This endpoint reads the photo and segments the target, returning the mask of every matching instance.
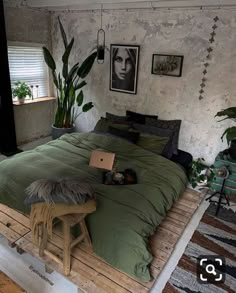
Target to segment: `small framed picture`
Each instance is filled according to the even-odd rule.
[[[137,45],[123,45],[111,44],[110,49],[110,90],[115,91],[131,94],[136,94],[137,92],[138,71],[139,57],[139,50],[141,48]]]
[[[184,56],[180,55],[169,55],[153,54],[152,57],[152,74],[161,75],[165,75],[169,76],[180,77],[182,74],[182,69]]]

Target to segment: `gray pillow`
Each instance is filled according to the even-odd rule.
[[[116,115],[106,112],[106,119],[107,119],[113,122],[126,122],[128,118],[125,116],[120,116]]]
[[[173,153],[173,154],[177,155],[178,153],[178,147],[179,133],[181,124],[181,120],[162,120],[160,119],[156,120],[148,118],[146,118],[146,124],[155,127],[160,128],[164,130],[170,130],[174,132],[172,141]]]
[[[166,145],[162,153],[162,155],[169,159],[171,158],[173,154],[172,141],[174,133],[172,130],[159,128],[147,125],[139,124],[134,123],[133,126],[134,129],[139,131],[140,132],[147,133],[163,137],[169,137],[169,140]]]

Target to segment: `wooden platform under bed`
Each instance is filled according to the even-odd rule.
[[[152,274],[155,279],[151,282],[143,282],[136,280],[112,267],[81,244],[74,248],[72,254],[72,268],[71,273],[68,279],[78,286],[79,291],[91,293],[102,292],[131,292],[135,293],[148,292],[152,287],[162,269],[167,262],[176,244],[189,221],[198,207],[206,192],[201,193],[187,188],[183,194],[170,210],[165,219],[158,228],[156,232],[150,240],[150,245],[154,258],[151,267]],[[26,252],[34,256],[39,259],[43,260],[47,267],[62,274],[63,272],[62,267],[47,257],[40,258],[38,254],[38,248],[32,245],[31,240],[31,235],[29,222],[29,218],[14,210],[0,204],[0,234],[7,238],[11,247],[16,247],[19,253]],[[62,253],[62,240],[60,232],[56,230],[53,234],[53,238],[50,242],[48,248],[60,257]]]

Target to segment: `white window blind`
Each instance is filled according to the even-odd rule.
[[[8,53],[10,73],[11,83],[13,88],[15,81],[21,81],[25,82],[30,86],[34,86],[30,89],[33,89],[34,98],[48,96],[48,71],[45,62],[44,63],[43,51],[41,47],[12,46],[8,46]]]

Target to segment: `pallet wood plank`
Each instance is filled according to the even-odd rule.
[[[0,211],[0,222],[12,230],[23,236],[24,235],[30,231],[30,230],[31,229],[27,228],[20,223],[16,221],[12,218],[5,214]]]
[[[196,202],[188,201],[190,200],[183,198],[181,198],[177,201],[183,205],[188,206],[186,207],[190,207],[196,209],[198,207],[199,203],[200,202]]]
[[[194,212],[197,210],[194,208],[188,207],[179,203],[179,201],[177,201],[174,205],[174,206],[172,207],[177,208],[180,210],[189,212],[191,215],[195,213]]]
[[[16,232],[5,226],[4,224],[0,223],[0,234],[4,236],[11,244],[14,244],[17,240],[21,238],[22,236]]]
[[[184,211],[174,206],[171,210],[173,212],[179,215],[186,217],[186,219],[187,219],[189,220],[192,216],[192,214],[186,211]]]
[[[185,216],[179,214],[171,210],[167,213],[167,217],[171,218],[179,222],[181,222],[185,224],[187,224],[189,222],[189,218]]]
[[[158,257],[154,257],[151,265],[155,267],[159,270],[161,270],[164,266],[166,263],[166,262],[162,260],[162,259]]]
[[[172,251],[174,248],[173,246],[167,243],[162,241],[157,241],[159,242],[154,243],[156,242],[150,242],[152,246],[152,248],[154,248],[156,250],[160,249],[161,250],[165,252],[166,254],[170,255]]]
[[[188,194],[192,194],[190,195],[194,197],[199,197],[201,193],[201,192],[198,191],[191,188],[187,187],[184,192],[184,193]]]
[[[179,235],[181,235],[183,232],[184,227],[185,226],[181,227],[176,226],[176,224],[169,220],[165,220],[167,221],[162,222],[160,226],[161,227],[166,229]],[[183,224],[182,222],[181,224]]]
[[[199,196],[194,194],[191,192],[184,192],[182,196],[179,198],[181,199],[185,198],[184,199],[194,203],[197,203],[199,200]]]
[[[162,241],[170,244],[171,245],[175,245],[179,238],[179,235],[168,230],[164,228],[160,227],[159,227],[156,232],[151,238],[151,241],[155,243],[159,241],[159,239],[162,239]]]
[[[26,227],[30,229],[30,225],[29,218],[21,213],[13,209],[8,207],[8,206],[1,204],[0,205],[0,211],[6,214],[10,217],[17,221]]]

